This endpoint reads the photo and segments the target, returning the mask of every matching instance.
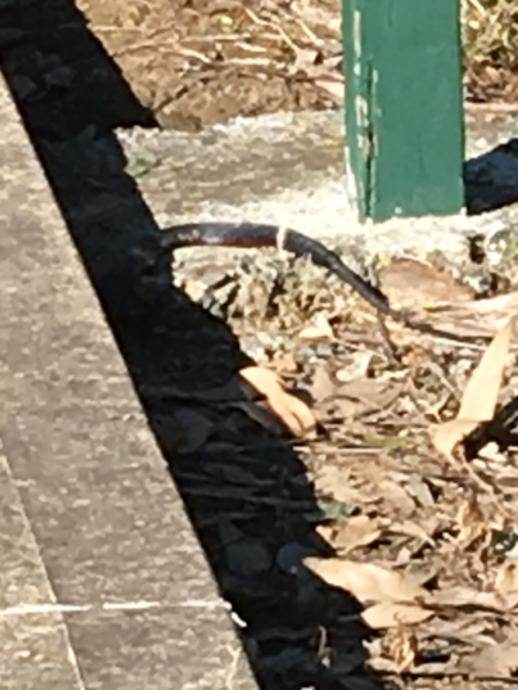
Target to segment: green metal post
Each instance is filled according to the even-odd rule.
[[[361,219],[383,220],[395,216],[417,216],[458,212],[464,205],[463,169],[464,137],[459,0],[342,0],[346,91],[346,139],[349,191]]]

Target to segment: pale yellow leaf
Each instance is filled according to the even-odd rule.
[[[432,439],[434,446],[450,460],[454,461],[453,453],[455,446],[479,425],[478,421],[467,419],[462,419],[456,418],[438,425],[435,429],[433,433]]]
[[[506,326],[497,333],[483,355],[480,362],[472,374],[466,386],[457,418],[476,420],[480,422],[491,420],[494,415],[499,393],[504,369],[513,333],[513,324],[512,319]]]
[[[429,593],[409,578],[399,573],[371,563],[360,563],[348,560],[335,558],[321,559],[314,557],[309,557],[304,560],[305,565],[315,574],[332,586],[346,590],[362,603],[371,602],[418,602],[431,600]]]
[[[245,380],[259,393],[264,396],[270,410],[294,435],[301,436],[315,429],[316,423],[313,414],[307,405],[298,398],[287,393],[282,387],[275,373],[261,367],[251,366],[240,370],[240,376]]]
[[[359,546],[364,546],[369,544],[379,538],[382,533],[377,521],[363,515],[350,517],[344,522],[334,526],[322,525],[316,528],[318,534],[332,545],[336,551],[344,554]]]
[[[436,605],[440,607],[458,607],[462,608],[467,607],[471,609],[490,609],[503,612],[513,610],[518,603],[518,593],[509,592],[506,596],[498,592],[484,591],[480,591],[471,587],[459,585],[449,587],[446,589],[437,591],[434,596]]]
[[[321,313],[317,313],[312,323],[304,327],[299,333],[299,337],[304,340],[314,340],[331,339],[335,336],[333,330],[327,318]]]
[[[435,614],[431,610],[415,605],[404,603],[385,602],[371,606],[362,612],[361,617],[370,628],[375,629],[383,629],[408,625],[418,624],[431,618]]]
[[[467,383],[457,417],[437,426],[433,432],[432,439],[434,446],[450,460],[454,460],[453,452],[457,444],[467,436],[482,422],[491,420],[494,415],[505,365],[513,333],[514,324],[512,319],[503,329],[496,334]]]

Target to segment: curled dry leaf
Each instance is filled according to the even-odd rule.
[[[245,367],[240,372],[240,376],[246,381],[260,394],[264,396],[269,408],[275,416],[279,418],[289,431],[296,436],[301,436],[313,430],[316,424],[313,414],[306,404],[298,398],[285,392],[280,383],[275,373],[261,367]]]
[[[429,593],[409,578],[399,573],[371,563],[361,563],[337,558],[321,559],[314,557],[308,557],[303,563],[315,574],[331,585],[348,591],[361,603],[405,602],[412,603],[419,603],[431,601],[431,597]]]
[[[403,603],[385,602],[386,603],[376,604],[368,608],[362,612],[361,617],[370,628],[377,630],[417,624],[425,621],[431,618],[435,614],[432,610],[421,607],[421,606]]]
[[[514,320],[510,320],[502,330],[497,333],[483,355],[479,364],[472,374],[465,389],[459,411],[456,418],[438,426],[435,430],[433,436],[433,442],[436,448],[450,460],[454,460],[453,452],[456,446],[460,442],[482,422],[491,420],[494,415],[503,374],[513,333]]]

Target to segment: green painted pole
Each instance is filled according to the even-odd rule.
[[[384,220],[396,216],[416,216],[456,213],[464,207],[463,167],[464,151],[464,134],[459,0],[342,0],[346,93],[346,148],[349,192],[360,219]]]

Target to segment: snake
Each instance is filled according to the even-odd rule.
[[[156,232],[155,251],[159,254],[170,253],[177,249],[196,246],[207,247],[258,248],[275,248],[286,251],[296,256],[309,258],[311,262],[323,268],[346,284],[381,315],[388,317],[408,328],[446,339],[464,342],[469,338],[436,328],[429,323],[416,319],[411,311],[394,309],[390,304],[388,298],[381,290],[347,266],[337,253],[327,247],[323,243],[296,230],[272,224],[247,222],[201,222],[173,225]]]

